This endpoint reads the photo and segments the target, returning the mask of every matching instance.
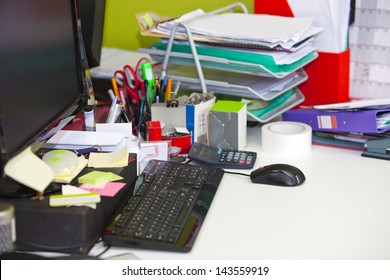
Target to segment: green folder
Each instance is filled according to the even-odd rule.
[[[260,65],[270,72],[275,74],[284,73],[290,73],[299,69],[311,61],[315,59],[318,55],[316,51],[311,52],[291,64],[276,64],[272,56],[248,51],[242,51],[238,49],[226,48],[196,44],[196,48],[198,55],[220,58],[226,59],[233,62],[228,66],[235,70],[240,70],[241,65],[233,63],[237,62],[253,64],[252,68],[257,68],[253,65]],[[192,52],[190,46],[187,44],[182,44],[174,43],[172,47],[172,52],[191,54]],[[153,44],[154,48],[165,51],[167,48],[167,43],[161,41]],[[218,60],[213,63],[211,59],[206,62],[201,60],[202,66],[209,67],[213,67],[213,64],[218,64]],[[170,58],[174,59],[177,61],[182,61],[187,65],[191,60],[184,58],[179,58],[172,56]],[[251,67],[249,64],[247,67]]]

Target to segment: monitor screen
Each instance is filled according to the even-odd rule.
[[[79,111],[87,104],[87,94],[83,89],[83,79],[80,60],[80,47],[78,43],[76,4],[74,0],[17,0],[1,0],[0,17],[0,127],[2,166],[12,157],[30,144],[41,135],[54,123]]]

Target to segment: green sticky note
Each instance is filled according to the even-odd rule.
[[[153,27],[154,23],[153,18],[149,13],[145,13],[142,17],[142,18],[145,22],[147,25],[149,29]]]
[[[221,100],[220,100],[216,102],[211,109],[211,111],[230,112],[239,112],[246,104],[247,103],[237,101]]]
[[[116,181],[123,179],[124,178],[111,172],[93,171],[91,172],[86,174],[78,178],[78,183],[82,184],[86,184],[97,185],[101,183],[107,182]]]

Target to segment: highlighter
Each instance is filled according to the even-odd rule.
[[[153,84],[155,83],[154,78],[152,67],[151,63],[143,63],[141,66],[142,70],[143,78],[147,87],[146,90],[148,101],[149,104],[151,104],[153,100],[154,95],[153,92]]]
[[[166,93],[166,102],[169,102],[171,99],[172,83],[172,78],[170,77],[169,76],[167,80]]]

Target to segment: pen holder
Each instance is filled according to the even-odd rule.
[[[151,113],[152,121],[159,121],[164,123],[169,126],[174,127],[186,127],[186,107],[183,105],[179,105],[176,107],[167,107],[166,103],[156,103],[151,106]]]

